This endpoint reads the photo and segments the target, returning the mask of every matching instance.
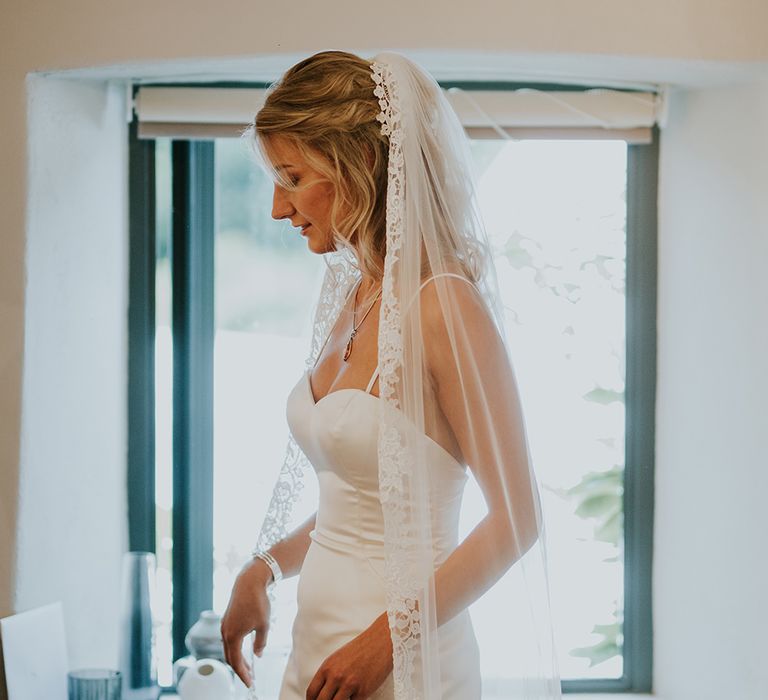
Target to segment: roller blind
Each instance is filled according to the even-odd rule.
[[[653,124],[663,125],[665,92],[630,91],[601,88],[561,91],[522,87],[509,90],[473,90],[448,87],[445,92],[470,137],[477,138],[501,138],[503,132],[513,138],[623,139],[631,143],[650,143]],[[252,120],[266,96],[266,89],[246,88],[143,86],[137,90],[134,99],[134,110],[138,118],[140,138],[170,137],[192,139],[239,136]]]

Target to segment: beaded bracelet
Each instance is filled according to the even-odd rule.
[[[269,585],[270,587],[274,586],[277,582],[283,578],[282,571],[276,559],[267,551],[256,548],[252,552],[252,557],[262,559],[269,567],[273,576],[273,580]]]

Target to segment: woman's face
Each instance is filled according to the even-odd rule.
[[[321,173],[313,168],[298,149],[290,140],[277,136],[269,138],[268,151],[274,167],[283,177],[299,188],[295,190],[287,189],[276,183],[274,189],[272,215],[274,219],[290,219],[292,226],[300,228],[300,235],[306,237],[311,251],[319,255],[336,249],[331,230],[331,208],[335,192],[332,183],[328,182]]]

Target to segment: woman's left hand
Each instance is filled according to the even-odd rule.
[[[328,657],[321,665],[307,688],[306,700],[364,700],[372,695],[383,683],[392,670],[392,645],[386,613],[383,613],[365,630]]]

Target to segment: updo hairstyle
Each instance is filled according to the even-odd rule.
[[[269,137],[276,136],[287,138],[298,149],[314,169],[322,173],[333,186],[336,194],[331,209],[332,234],[338,246],[355,245],[363,271],[377,279],[382,278],[386,244],[385,229],[388,141],[381,133],[381,124],[376,118],[380,109],[374,90],[370,62],[350,53],[339,51],[324,51],[307,58],[293,66],[268,91],[267,96],[252,125],[257,149],[276,182],[289,190],[298,188],[271,167],[269,155]]]

